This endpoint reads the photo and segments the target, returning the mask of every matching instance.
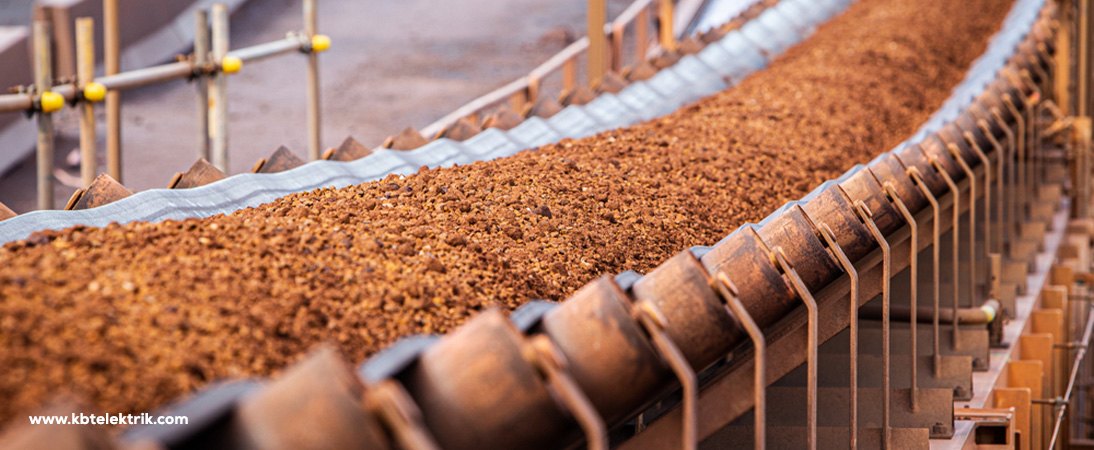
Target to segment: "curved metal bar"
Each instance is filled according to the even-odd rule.
[[[1027,126],[1028,120],[1020,113],[1015,105],[1014,100],[1010,95],[1002,95],[1003,102],[1015,117],[1017,122],[1017,140],[1018,144],[1016,158],[1016,171],[1015,181],[1017,182],[1018,192],[1016,200],[1019,206],[1015,209],[1014,224],[1019,223],[1024,216],[1028,207],[1026,179],[1027,179],[1027,166],[1025,160],[1027,156]]]
[[[421,421],[421,412],[401,384],[389,379],[370,387],[366,393],[366,401],[376,413],[378,417],[390,431],[396,442],[403,448],[410,448],[428,450],[440,450],[441,448]]]
[[[754,348],[753,362],[754,368],[754,384],[753,388],[754,414],[754,448],[761,450],[766,449],[766,399],[765,395],[766,379],[766,364],[765,360],[766,342],[762,331],[739,300],[736,287],[724,272],[720,272],[715,276],[718,289],[732,317],[745,329],[751,340]]]
[[[959,148],[955,145],[951,143],[946,147],[970,180],[969,186],[969,253],[970,257],[969,268],[969,307],[976,307],[976,197],[976,178],[975,173],[968,165],[961,156]]]
[[[952,345],[954,349],[959,348],[959,324],[957,318],[959,306],[959,296],[960,288],[959,277],[960,273],[958,248],[960,244],[960,192],[959,188],[946,171],[937,158],[932,156],[928,159],[930,163],[935,170],[944,180],[950,190],[953,197],[952,212],[952,230],[953,277],[952,284],[953,290],[952,305],[954,317],[953,328],[953,341]]]
[[[883,275],[882,291],[883,313],[883,341],[882,345],[884,362],[883,371],[883,390],[882,421],[883,425],[882,448],[889,449],[891,442],[891,430],[890,415],[891,406],[890,327],[889,314],[890,316],[891,252],[890,245],[873,220],[873,214],[864,202],[859,200],[854,203],[855,211],[859,218],[866,226],[877,242],[882,251],[883,257]],[[915,396],[913,391],[913,402]]]
[[[888,181],[883,184],[883,189],[886,196],[896,207],[910,227],[910,249],[909,255],[910,287],[910,338],[911,354],[910,361],[913,374],[912,379],[912,390],[916,391],[918,377],[917,338],[918,324],[917,320],[918,304],[918,223],[898,195],[894,185]],[[940,376],[941,364],[940,359],[936,357],[933,371],[935,378]],[[913,407],[917,406],[915,402],[915,396],[913,396]]]
[[[982,119],[977,123],[985,135],[992,143],[995,152],[997,156],[998,164],[996,177],[997,197],[997,207],[998,223],[1000,223],[1000,233],[997,238],[996,253],[1002,256],[1004,249],[1006,237],[1005,216],[1005,211],[1003,186],[1005,175],[1005,167],[1004,147],[993,135],[989,124],[986,120]],[[989,216],[987,221],[991,222],[991,217]]]
[[[1009,204],[1004,214],[1005,218],[1003,222],[1002,228],[1008,237],[1006,246],[1015,239],[1014,234],[1017,230],[1007,228],[1012,228],[1017,221],[1017,207],[1015,203],[1017,199],[1015,195],[1006,196]],[[991,112],[993,117],[1004,131],[1007,136],[1008,142],[1006,160],[1010,161],[1017,151],[1017,146],[1015,133],[1007,124],[998,108],[992,108]],[[1007,182],[1000,181],[1001,190],[1003,185],[1008,184],[1013,187],[1016,183],[1016,169],[1017,161],[1011,161],[1007,170]]]
[[[648,301],[643,301],[636,304],[634,312],[637,320],[650,336],[654,347],[658,352],[668,363],[682,386],[682,400],[681,405],[683,413],[682,448],[693,450],[697,447],[696,411],[698,386],[697,376],[678,346],[673,342],[665,330],[668,320],[656,305]]]
[[[858,415],[857,404],[857,386],[858,326],[859,277],[857,270],[838,243],[830,227],[825,223],[820,223],[819,227],[823,238],[841,266],[848,275],[850,282],[849,317],[849,332],[850,336],[849,353],[850,358],[849,385],[849,420],[850,428],[849,445],[851,450],[855,450],[857,446]]]
[[[568,409],[585,433],[587,448],[591,450],[607,450],[609,446],[607,428],[602,418],[586,395],[568,372],[568,364],[562,354],[548,337],[544,335],[538,335],[529,339],[525,348],[525,354],[528,361],[543,375],[551,389],[557,394],[556,398]]]
[[[914,167],[908,169],[907,173],[931,204],[933,213],[932,218],[933,231],[932,236],[932,274],[933,296],[933,318],[932,322],[933,340],[933,356],[936,367],[936,373],[941,364],[940,339],[940,321],[939,317],[940,301],[939,285],[940,245],[939,204],[933,194],[923,181],[918,169]]]
[[[777,265],[788,279],[807,307],[807,386],[807,447],[816,450],[817,406],[817,365],[818,351],[817,304],[813,296],[788,259],[783,248],[775,247],[773,251]]]
[[[984,217],[985,226],[984,235],[985,243],[984,248],[986,253],[990,251],[991,245],[991,161],[975,141],[970,132],[964,132],[963,135],[969,143],[971,147],[977,155],[985,169],[984,172],[984,206],[985,210]],[[974,260],[976,256],[974,252]]]

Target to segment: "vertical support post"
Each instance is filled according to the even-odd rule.
[[[857,431],[858,427],[857,394],[858,385],[857,381],[858,327],[859,277],[856,269],[838,243],[831,228],[825,223],[820,223],[820,229],[823,237],[843,269],[848,275],[850,283],[849,310],[849,357],[850,361],[849,374],[849,448],[853,450],[857,449]]]
[[[210,97],[209,125],[212,144],[211,151],[213,159],[212,164],[223,172],[229,173],[229,167],[227,151],[228,144],[227,103],[227,75],[222,70],[218,70],[210,87],[209,93]],[[212,54],[215,63],[219,66],[229,51],[229,27],[227,6],[218,2],[212,6]]]
[[[106,143],[107,165],[107,173],[120,183],[123,181],[122,175],[121,146],[121,104],[120,91],[112,90],[107,93],[105,105],[107,136]],[[117,0],[103,0],[104,28],[104,71],[107,76],[116,74],[120,72],[120,37]]]
[[[97,164],[96,135],[94,109],[94,104],[85,100],[80,105],[79,125],[80,131],[81,171],[82,186],[86,188],[90,186],[97,174],[98,169]],[[77,89],[81,90],[94,80],[95,61],[94,48],[94,22],[92,18],[83,17],[76,20]]]
[[[197,9],[195,13],[194,61],[199,73],[196,81],[198,124],[199,133],[198,142],[198,157],[208,160],[210,159],[209,94],[208,80],[204,73],[206,66],[209,62],[209,35],[208,12],[203,9]]]
[[[766,380],[766,363],[765,359],[766,341],[761,329],[752,318],[738,297],[738,292],[735,286],[724,272],[720,272],[716,276],[719,291],[728,309],[737,322],[745,329],[754,347],[753,363],[754,441],[754,448],[761,450],[766,449],[766,398],[765,394]]]
[[[883,379],[882,386],[883,393],[882,410],[882,449],[889,449],[891,445],[891,378],[890,327],[890,296],[891,274],[891,248],[883,233],[879,230],[872,218],[872,213],[866,204],[860,200],[854,203],[855,210],[861,222],[865,224],[878,244],[882,251],[882,275],[883,279],[882,286],[882,307],[883,311],[882,336]],[[913,400],[915,395],[913,391]]]
[[[308,137],[308,160],[313,161],[319,159],[321,138],[320,133],[320,98],[318,64],[318,52],[313,50],[307,53],[308,60],[307,83],[307,115]],[[317,0],[304,0],[304,19],[305,33],[310,41],[317,33]]]
[[[1090,65],[1089,45],[1090,41],[1090,0],[1079,0],[1079,20],[1078,43],[1078,69],[1079,73],[1078,88],[1078,116],[1087,118],[1090,114],[1089,108],[1090,106],[1089,89],[1091,72]]]
[[[569,93],[576,89],[577,83],[577,77],[576,64],[573,58],[571,58],[564,61],[562,70],[563,72],[562,88],[563,92]]]
[[[677,46],[674,29],[674,7],[673,0],[659,0],[659,28],[660,44],[663,49],[668,51],[675,50]]]
[[[622,70],[623,54],[623,47],[625,36],[625,23],[613,23],[611,35],[611,43],[610,68],[613,73],[618,73]]]
[[[984,207],[985,237],[984,248],[985,254],[990,253],[991,243],[991,161],[976,142],[975,138],[968,132],[964,132],[963,135],[980,160],[984,169],[984,182],[983,186],[984,192]],[[978,256],[974,253],[974,259]],[[994,299],[999,297],[990,297]]]
[[[1076,153],[1074,157],[1073,184],[1075,191],[1075,200],[1072,206],[1072,217],[1077,218],[1090,218],[1090,193],[1088,181],[1090,176],[1089,162],[1092,136],[1092,122],[1090,117],[1076,117],[1073,124],[1074,149]]]
[[[981,119],[977,125],[992,144],[994,151],[997,156],[998,164],[996,168],[996,185],[997,189],[996,210],[997,222],[1001,224],[1004,222],[1004,192],[1003,188],[1005,159],[1003,145],[993,136],[989,123],[985,120]],[[996,239],[995,253],[999,255],[1003,254],[1006,237],[1006,233],[1005,226],[1001,226],[999,235]],[[990,215],[987,218],[989,222],[993,221]],[[989,223],[989,228],[995,225],[993,223]]]
[[[607,39],[604,30],[606,19],[606,0],[588,0],[587,25],[587,35],[589,40],[588,55],[588,77],[590,85],[604,77],[607,66]]]
[[[1055,101],[1064,116],[1068,116],[1072,114],[1070,106],[1071,60],[1072,56],[1070,51],[1072,38],[1071,33],[1071,13],[1070,0],[1066,1],[1058,1],[1058,6],[1061,26],[1057,29],[1057,37],[1055,61],[1056,72],[1055,70],[1054,89]]]
[[[649,15],[648,8],[644,7],[638,13],[635,20],[635,37],[636,43],[635,47],[636,55],[636,65],[641,63],[646,60],[646,56],[648,52],[649,36],[648,32],[649,24]]]
[[[51,114],[39,110],[37,118],[38,125],[37,142],[37,171],[38,209],[43,210],[53,209],[53,182],[52,173],[54,154],[54,129]],[[38,98],[42,99],[42,94],[49,91],[52,86],[52,67],[51,42],[49,26],[45,21],[37,21],[33,24],[34,42],[35,82]]]

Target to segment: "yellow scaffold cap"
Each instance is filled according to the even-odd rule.
[[[49,91],[44,91],[40,97],[40,101],[41,111],[45,113],[50,113],[61,110],[63,108],[65,101],[62,95]]]
[[[314,35],[311,40],[311,47],[314,52],[321,52],[326,50],[330,48],[331,42],[331,38],[326,35]]]
[[[83,90],[84,98],[91,102],[100,102],[105,98],[107,91],[106,87],[100,83],[92,82],[86,85]]]
[[[223,58],[221,64],[221,68],[224,73],[232,74],[240,71],[242,67],[243,63],[241,59],[237,57],[231,56],[227,56]]]

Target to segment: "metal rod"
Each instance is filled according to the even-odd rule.
[[[210,85],[210,129],[212,161],[213,165],[223,172],[229,173],[229,165],[227,151],[228,146],[227,105],[227,75],[222,71],[218,71]],[[228,53],[229,43],[229,30],[228,11],[226,5],[218,3],[212,6],[212,49],[213,60],[219,64]]]
[[[994,137],[989,124],[986,120],[982,119],[977,122],[978,126],[993,145],[994,152],[997,156],[998,166],[996,169],[996,186],[997,190],[996,211],[997,219],[1000,224],[1000,233],[996,240],[996,254],[1003,255],[1006,236],[1006,230],[1004,225],[1003,227],[1005,210],[1004,206],[1004,167],[1005,163],[1004,148],[1000,142]],[[991,221],[990,215],[987,220]]]
[[[1027,139],[1026,125],[1027,121],[1015,105],[1013,100],[1010,95],[1003,95],[1003,101],[1017,122],[1017,140],[1018,144],[1015,156],[1015,173],[1013,176],[1018,188],[1018,192],[1016,199],[1018,207],[1013,211],[1014,215],[1013,218],[1016,228],[1025,216],[1027,207],[1026,165]]]
[[[952,307],[954,316],[953,329],[953,337],[952,348],[956,349],[960,347],[959,343],[960,333],[958,319],[960,285],[959,281],[960,271],[959,261],[960,229],[960,192],[959,188],[946,171],[937,158],[932,156],[928,159],[934,169],[943,179],[950,190],[953,197],[952,214],[952,257],[953,271],[952,290]]]
[[[607,66],[606,35],[604,30],[606,21],[606,0],[588,0],[587,21],[587,35],[589,39],[588,60],[588,74],[589,84],[599,80],[604,76]]]
[[[939,317],[940,303],[939,277],[940,255],[940,222],[939,218],[940,210],[937,199],[923,181],[918,169],[913,167],[908,169],[907,173],[916,185],[928,200],[932,208],[932,261],[933,313],[932,323],[933,341],[933,359],[936,376],[940,375],[941,360],[940,343],[940,321]]]
[[[576,88],[577,82],[576,62],[572,59],[568,59],[563,65],[563,77],[562,84],[563,92],[571,92]]]
[[[888,242],[873,220],[872,213],[864,202],[860,200],[853,204],[861,222],[865,224],[875,239],[882,251],[883,264],[882,301],[883,307],[882,338],[882,350],[884,363],[882,387],[883,391],[882,419],[883,425],[882,446],[885,450],[891,447],[891,431],[890,416],[891,406],[890,327],[889,314],[890,303],[891,249]],[[916,393],[913,391],[913,400]]]
[[[121,144],[121,91],[108,89],[105,103],[106,115],[106,148],[107,170],[108,174],[119,182],[123,182],[122,173]],[[120,36],[117,0],[103,0],[104,64],[104,72],[107,77],[120,73]]]
[[[665,330],[667,319],[654,303],[648,301],[644,301],[635,305],[635,310],[639,322],[650,336],[653,345],[670,366],[682,386],[682,408],[683,414],[682,449],[694,450],[698,443],[696,426],[697,422],[696,416],[698,384],[696,375],[684,355]]]
[[[912,370],[912,392],[917,391],[918,359],[917,355],[918,341],[918,327],[917,323],[918,303],[918,224],[914,217],[900,198],[893,184],[887,181],[883,184],[883,189],[889,201],[895,205],[910,228],[910,246],[913,250],[909,252],[910,290],[910,306],[911,310],[910,329],[910,366]],[[937,356],[933,364],[933,373],[936,378],[941,377],[941,362]],[[913,410],[917,409],[917,396],[912,394],[912,402]]]
[[[1089,41],[1090,37],[1089,10],[1090,12],[1089,0],[1079,0],[1078,49],[1079,56],[1078,67],[1079,74],[1078,79],[1078,116],[1087,118],[1090,114],[1089,109],[1090,97],[1089,86],[1091,73],[1090,68]]]
[[[1087,345],[1090,341],[1092,333],[1094,329],[1094,309],[1089,309],[1087,319],[1082,339],[1082,344],[1078,349],[1070,372],[1068,384],[1062,404],[1056,414],[1054,429],[1050,442],[1049,449],[1054,449],[1059,436],[1063,415],[1066,411],[1073,392],[1080,364],[1084,358],[1087,350]]]
[[[37,169],[38,209],[43,210],[53,209],[53,182],[52,173],[54,153],[54,131],[51,113],[39,111],[37,118],[38,125],[37,140]],[[52,67],[51,42],[49,24],[44,21],[36,21],[33,25],[34,41],[35,83],[39,99],[44,92],[48,92],[52,85]]]
[[[387,379],[369,388],[366,394],[366,402],[376,411],[379,419],[386,424],[396,442],[403,448],[427,450],[439,450],[440,447],[421,421],[421,412],[403,386],[394,380]]]
[[[531,348],[530,354],[534,356],[532,363],[542,372],[549,385],[555,392],[557,396],[573,416],[585,433],[588,450],[607,450],[609,445],[607,427],[595,407],[569,373],[568,364],[565,358],[550,339],[543,335],[538,335],[531,338],[528,343]]]
[[[97,162],[96,137],[94,107],[93,103],[85,101],[80,106],[79,122],[80,134],[81,164],[81,176],[83,188],[89,187],[96,177],[98,169]],[[94,80],[95,61],[94,46],[94,22],[92,18],[77,18],[76,26],[77,83],[80,88],[84,88]]]
[[[746,331],[754,347],[753,364],[754,368],[753,381],[754,429],[754,448],[762,450],[766,448],[766,398],[765,394],[766,380],[766,363],[765,358],[766,342],[762,331],[739,300],[736,287],[724,272],[719,272],[716,276],[719,291],[731,315]]]
[[[610,70],[614,73],[618,73],[622,70],[623,54],[623,47],[625,36],[625,23],[612,22],[612,30],[610,34],[611,51],[609,59],[610,63]]]
[[[835,256],[843,269],[848,275],[850,283],[849,312],[849,333],[850,337],[849,350],[850,363],[849,372],[849,421],[850,427],[849,448],[853,450],[857,449],[857,431],[858,427],[857,394],[858,318],[858,302],[859,280],[857,271],[838,243],[830,227],[825,222],[819,225],[821,233],[829,248]]]
[[[969,144],[980,160],[984,168],[984,182],[983,186],[984,192],[984,205],[985,211],[984,215],[985,229],[984,233],[985,245],[984,244],[985,253],[988,253],[991,245],[991,161],[976,142],[972,134],[966,131],[963,134],[966,140]]]
[[[1016,155],[1017,149],[1016,137],[1014,132],[1007,124],[998,108],[992,108],[991,112],[993,117],[997,122],[1007,136],[1006,156],[1001,159],[1009,163],[1006,172],[1007,184],[1013,187],[1016,183],[1016,161],[1012,161]],[[1017,222],[1017,207],[1015,195],[1007,196],[1007,208],[1004,215],[1005,218],[1002,227],[1006,241],[1005,245],[1016,240],[1016,230],[1012,228]],[[1000,181],[1000,186],[1003,186],[1004,181]]]
[[[794,289],[805,304],[807,309],[807,388],[807,448],[816,450],[817,404],[817,366],[818,344],[817,303],[809,290],[789,261],[784,250],[780,247],[775,247],[772,251],[779,268],[789,280]]]
[[[319,159],[321,138],[320,133],[320,98],[318,64],[318,53],[314,50],[307,53],[307,115],[308,137],[308,160],[313,161]],[[304,0],[304,22],[306,38],[311,39],[317,34],[317,0]]]
[[[974,172],[963,159],[958,148],[955,144],[950,143],[946,146],[951,155],[965,173],[969,180],[969,233],[969,255],[970,259],[969,266],[969,306],[974,307],[976,303],[976,209],[976,177]]]
[[[635,64],[637,65],[646,60],[648,52],[649,38],[649,15],[648,8],[642,8],[637,15],[635,22],[636,57]]]
[[[674,25],[674,10],[673,0],[659,0],[659,28],[660,44],[663,49],[670,51],[676,49],[677,45],[673,27]]]
[[[210,150],[209,105],[209,91],[207,79],[200,70],[195,82],[197,97],[198,129],[198,157],[207,160],[211,159]],[[194,61],[199,68],[205,66],[209,61],[209,50],[210,42],[208,18],[207,10],[197,9],[195,15]]]

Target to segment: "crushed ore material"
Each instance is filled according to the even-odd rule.
[[[414,333],[443,333],[490,305],[511,309],[530,299],[562,299],[596,276],[632,269],[645,272],[690,245],[711,245],[746,221],[756,221],[787,201],[904,140],[944,101],[1001,23],[1011,2],[995,0],[862,0],[761,72],[734,88],[648,123],[576,141],[569,140],[503,159],[385,179],[341,189],[323,189],[292,195],[262,206],[212,218],[42,232],[0,250],[0,422],[26,413],[58,393],[71,393],[112,414],[146,411],[221,378],[272,374],[321,342],[335,342],[350,359],[359,362],[400,337]]]

